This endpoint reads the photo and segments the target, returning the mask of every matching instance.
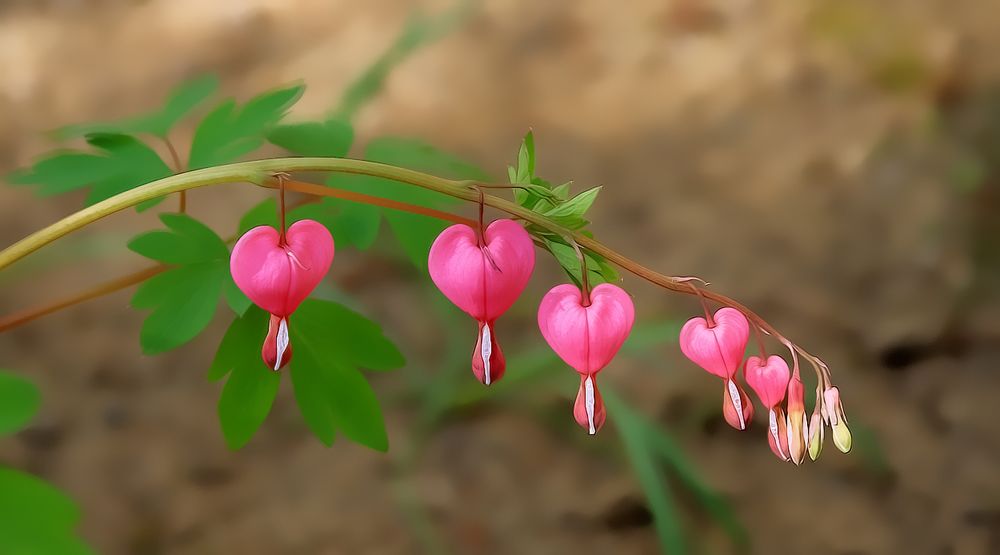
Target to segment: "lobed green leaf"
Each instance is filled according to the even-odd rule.
[[[300,97],[304,89],[301,84],[264,93],[253,98],[240,108],[234,100],[227,100],[221,103],[202,120],[195,132],[191,147],[188,165],[190,169],[199,169],[232,162],[260,147],[264,141],[266,133],[284,117],[287,111]]]

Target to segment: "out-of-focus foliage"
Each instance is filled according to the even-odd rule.
[[[87,554],[92,553],[74,532],[80,518],[80,513],[73,501],[55,487],[36,477],[11,468],[0,467],[0,553],[22,555],[68,555]],[[24,426],[33,417],[39,406],[39,393],[34,384],[0,369],[0,435],[12,433]]]

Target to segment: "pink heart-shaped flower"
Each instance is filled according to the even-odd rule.
[[[765,361],[759,357],[755,356],[748,357],[744,367],[744,375],[747,383],[754,391],[765,407],[772,408],[780,404],[784,399],[791,375],[788,365],[782,357],[775,355],[771,355]]]
[[[326,227],[313,220],[300,220],[289,227],[285,234],[285,241],[281,245],[279,232],[270,226],[258,226],[246,232],[238,241],[232,251],[230,267],[233,279],[239,288],[257,305],[272,314],[281,317],[288,317],[320,282],[328,271],[334,257],[334,241]]]
[[[554,351],[570,366],[582,375],[591,375],[598,372],[610,362],[630,333],[634,320],[634,305],[628,294],[616,285],[605,283],[597,286],[590,293],[590,306],[584,306],[581,290],[574,285],[565,284],[554,287],[542,298],[538,313],[538,322],[542,335]]]
[[[494,328],[494,321],[510,308],[525,288],[534,268],[535,256],[533,240],[522,226],[509,219],[493,221],[484,231],[482,244],[474,229],[460,223],[445,229],[434,241],[428,256],[428,268],[432,280],[449,300],[478,321],[479,326],[476,345],[472,358],[472,371],[480,382],[488,385],[501,378],[505,370],[505,362]]]
[[[480,322],[492,322],[509,309],[523,291],[529,280],[535,264],[534,245],[532,239],[522,226],[509,219],[501,219],[491,223],[484,232],[485,245],[480,245],[475,230],[465,224],[456,224],[444,230],[433,243],[428,256],[428,269],[433,282],[451,302]]]
[[[685,356],[707,371],[725,380],[730,379],[734,376],[743,358],[749,336],[749,324],[745,316],[737,310],[729,307],[722,307],[714,315],[714,326],[710,327],[705,318],[698,317],[690,319],[682,328],[680,335],[680,347]]]

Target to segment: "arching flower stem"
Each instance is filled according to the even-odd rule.
[[[672,277],[655,271],[587,236],[567,229],[544,216],[505,199],[482,193],[475,180],[451,180],[408,169],[380,163],[342,158],[303,157],[299,158],[278,158],[236,163],[192,171],[164,178],[119,194],[81,210],[28,236],[0,252],[0,270],[44,246],[97,220],[145,201],[186,190],[225,183],[247,182],[276,189],[279,185],[274,174],[287,172],[318,171],[363,175],[387,179],[428,189],[470,202],[478,202],[481,194],[483,204],[499,210],[560,235],[571,237],[580,248],[588,250],[644,280],[671,291],[702,296],[706,299],[742,312],[750,322],[814,365],[819,377],[829,383],[829,370],[823,362],[786,338],[748,307],[726,296],[694,285],[689,277]],[[318,185],[285,180],[285,187],[289,190],[305,193],[344,197],[343,192],[333,193],[334,189]]]

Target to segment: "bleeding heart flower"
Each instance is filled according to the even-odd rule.
[[[768,441],[771,449],[779,459],[787,462],[790,458],[788,448],[785,414],[780,405],[784,401],[791,374],[787,364],[781,356],[773,355],[765,360],[756,356],[749,356],[744,366],[744,376],[748,384],[754,391],[768,410],[769,428]]]
[[[479,322],[477,342],[472,359],[472,370],[479,381],[487,385],[501,378],[505,370],[505,361],[496,337],[494,326],[496,319],[509,309],[526,286],[534,267],[535,257],[533,240],[520,224],[508,219],[501,219],[491,223],[486,229],[481,240],[473,228],[459,223],[446,229],[436,238],[429,252],[428,265],[431,278],[444,295],[453,303]]]
[[[596,376],[614,357],[630,333],[634,320],[634,305],[628,294],[616,285],[606,283],[597,286],[589,293],[589,304],[585,303],[582,291],[574,285],[565,284],[554,287],[542,298],[538,313],[538,324],[544,338],[561,359],[581,374],[581,384],[574,407],[574,414],[577,422],[592,434],[601,428],[606,418],[606,412],[596,384]]]
[[[334,256],[334,241],[327,228],[313,220],[301,220],[289,227],[283,237],[276,229],[268,226],[258,226],[246,232],[237,242],[233,249],[230,262],[231,274],[237,286],[256,304],[271,314],[269,329],[262,350],[263,359],[268,366],[276,371],[288,363],[291,357],[288,327],[288,318],[320,282],[328,271]]]
[[[691,360],[707,371],[724,380],[724,392],[723,413],[726,420],[733,427],[740,430],[745,429],[753,414],[753,406],[744,390],[734,380],[735,376],[743,357],[749,337],[749,323],[744,315],[737,310],[729,307],[723,307],[718,310],[710,321],[700,317],[690,319],[682,328],[679,339],[682,352]]]

